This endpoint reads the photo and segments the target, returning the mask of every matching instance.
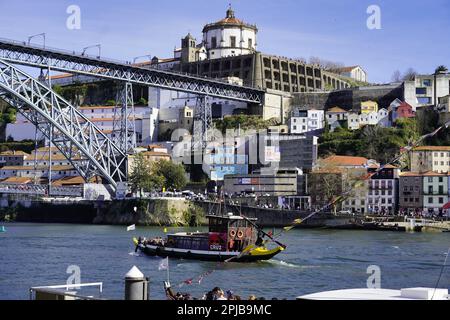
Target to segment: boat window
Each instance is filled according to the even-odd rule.
[[[235,220],[230,223],[230,227],[239,228],[244,228],[248,227],[248,225],[247,221],[243,220]]]
[[[210,218],[210,226],[209,231],[212,232],[219,232],[219,233],[228,231],[227,230],[227,220],[223,219],[218,219]]]

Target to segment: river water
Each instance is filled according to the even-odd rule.
[[[199,297],[217,285],[225,290],[231,290],[245,298],[252,294],[270,299],[274,297],[292,299],[299,295],[328,290],[365,287],[369,276],[366,269],[373,264],[381,268],[381,287],[393,289],[422,286],[434,288],[450,244],[450,233],[400,233],[360,231],[292,230],[280,238],[289,248],[270,261],[248,264],[231,263],[219,265],[215,263],[181,260],[170,260],[170,280],[176,291],[187,292]],[[80,267],[82,282],[104,282],[103,298],[124,299],[124,275],[135,264],[150,280],[150,299],[164,299],[163,281],[167,278],[167,271],[157,271],[161,259],[135,254],[132,237],[142,235],[149,237],[164,236],[163,229],[138,227],[135,231],[127,232],[125,227],[109,226],[10,223],[5,225],[7,232],[0,234],[0,299],[29,299],[29,287],[37,286],[65,284],[70,274],[66,273],[68,266],[75,265]],[[191,278],[198,279],[198,276],[210,270],[215,270],[199,284],[177,286],[184,281]],[[439,287],[450,288],[450,268],[446,267]],[[169,229],[170,233],[184,230],[197,231],[197,229]]]

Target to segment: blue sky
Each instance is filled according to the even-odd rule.
[[[238,18],[259,25],[259,51],[295,58],[315,56],[344,63],[348,65],[362,65],[368,72],[370,81],[381,83],[390,81],[392,74],[397,69],[403,71],[411,66],[421,73],[431,73],[437,65],[445,64],[450,68],[450,42],[448,38],[450,27],[450,0],[417,1],[413,0],[341,0],[337,1],[327,0],[304,1],[300,0],[191,0],[187,1],[119,0],[100,1],[74,0],[41,0],[37,1],[13,0],[0,0],[0,37],[24,41],[30,35],[46,31],[48,46],[80,51],[86,46],[102,43],[102,56],[124,60],[146,54],[161,57],[171,57],[174,46],[179,46],[181,37],[190,32],[200,40],[203,24],[216,21],[224,17],[227,6],[231,2]],[[67,7],[73,3],[81,8],[82,30],[66,29]],[[380,5],[382,30],[370,30],[366,27],[367,7],[373,4]]]

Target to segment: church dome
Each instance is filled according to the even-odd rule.
[[[245,28],[257,31],[257,29],[256,25],[254,25],[248,24],[239,19],[235,17],[235,13],[231,6],[230,6],[227,11],[226,13],[226,17],[223,19],[214,23],[208,24],[204,27],[203,32],[207,32],[208,30],[226,27],[232,27]]]

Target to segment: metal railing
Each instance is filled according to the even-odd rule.
[[[8,184],[0,183],[0,193],[9,194],[24,194],[28,195],[51,196],[66,196],[83,197],[83,187],[79,186],[66,187],[62,186],[51,186],[49,191],[48,185],[42,185],[26,184],[22,185],[18,184]]]
[[[23,42],[0,38],[0,58],[15,64],[23,64],[29,66],[48,68],[63,72],[74,73],[129,82],[144,85],[148,85],[168,89],[221,98],[254,103],[263,103],[264,90],[252,87],[230,84],[227,80],[215,79],[192,75],[183,72],[169,71],[152,68],[147,68],[127,62],[111,59],[107,59],[97,56],[92,56],[82,53],[33,45]]]
[[[29,289],[30,300],[38,300],[39,294],[43,294],[47,297],[52,297],[55,301],[60,297],[69,297],[74,299],[72,300],[100,300],[103,292],[103,282],[96,282],[98,283],[74,284],[59,285],[49,286],[45,286],[33,287]],[[76,293],[66,291],[73,289],[79,290],[83,288],[94,288],[92,287],[98,288],[98,293],[99,297],[80,295]]]

